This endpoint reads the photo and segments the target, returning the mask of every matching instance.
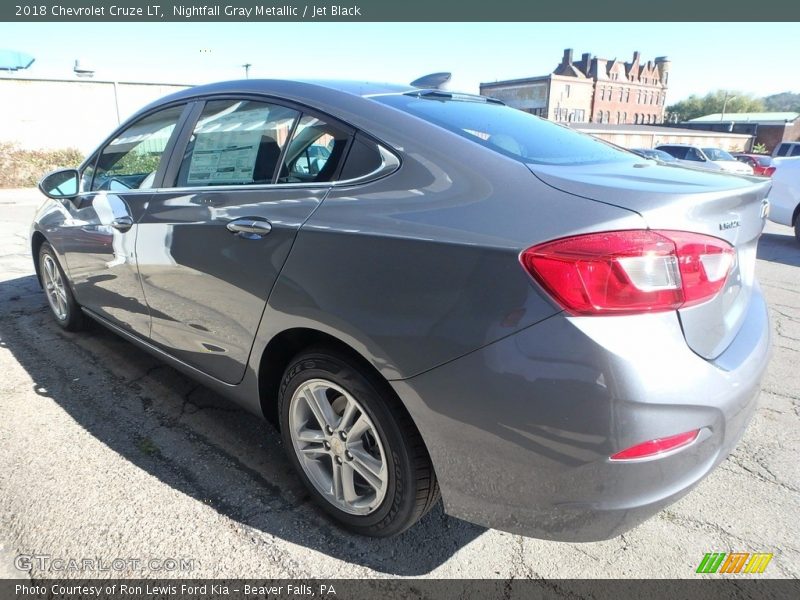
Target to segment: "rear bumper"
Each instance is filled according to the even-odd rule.
[[[575,318],[559,314],[461,358],[410,379],[392,382],[418,425],[430,451],[448,513],[482,525],[541,538],[563,541],[592,541],[611,538],[635,526],[687,492],[729,454],[742,435],[754,411],[760,383],[770,355],[770,331],[765,303],[756,287],[742,329],[727,350],[713,362],[702,359],[687,347],[675,312],[631,317]],[[607,457],[640,442],[701,428],[702,432],[693,444],[666,457],[634,462],[611,462]]]

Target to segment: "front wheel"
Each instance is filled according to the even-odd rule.
[[[62,268],[51,245],[45,242],[41,245],[39,253],[39,261],[41,282],[47,297],[51,312],[58,325],[69,331],[75,331],[81,329],[84,324],[84,316],[72,293]]]
[[[797,217],[795,219],[794,225],[794,229],[795,237],[798,243],[800,243],[800,212]]]
[[[420,436],[409,416],[377,377],[343,354],[327,349],[321,349],[297,356],[285,372],[281,386],[279,404],[282,436],[289,458],[317,503],[341,525],[359,534],[380,537],[396,535],[411,526],[433,506],[440,494],[429,456]]]

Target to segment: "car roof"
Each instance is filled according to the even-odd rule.
[[[369,81],[347,80],[290,80],[268,79],[245,79],[218,82],[190,87],[172,94],[155,102],[152,106],[180,100],[186,100],[198,97],[221,94],[243,94],[252,93],[282,96],[324,96],[326,92],[337,92],[358,97],[366,97],[389,94],[399,94],[418,90],[412,86]]]

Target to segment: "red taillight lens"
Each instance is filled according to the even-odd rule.
[[[580,235],[541,244],[524,251],[520,257],[523,266],[566,310],[576,315],[625,314],[671,310],[703,302],[717,294],[723,287],[734,261],[734,248],[724,240],[700,234],[674,231],[628,230]]]
[[[661,454],[675,450],[693,443],[699,435],[699,429],[667,437],[651,440],[634,446],[610,456],[610,460],[632,460],[652,457]]]
[[[765,176],[772,177],[777,167],[773,166],[769,166],[765,168],[763,172]]]

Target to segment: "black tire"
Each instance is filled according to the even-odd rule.
[[[352,357],[331,348],[317,347],[304,352],[294,358],[284,373],[279,392],[279,414],[282,439],[290,461],[318,505],[341,526],[355,533],[373,537],[386,537],[398,534],[410,527],[429,511],[439,498],[439,488],[429,455],[421,437],[410,417],[386,383],[362,366]],[[313,379],[323,379],[334,383],[349,393],[360,404],[375,427],[383,445],[388,473],[388,481],[385,497],[371,513],[364,515],[353,515],[342,510],[324,497],[315,487],[305,472],[296,453],[291,436],[289,416],[292,396],[302,384]]]
[[[794,229],[795,237],[797,242],[800,243],[800,212],[795,219],[794,225]]]
[[[85,328],[85,317],[74,297],[67,278],[53,249],[49,243],[43,242],[39,251],[39,266],[42,285],[47,296],[50,312],[57,324],[66,331],[77,331]],[[65,299],[64,306],[65,310],[63,316],[58,314],[47,288],[46,262],[50,260],[57,271],[62,283]]]

